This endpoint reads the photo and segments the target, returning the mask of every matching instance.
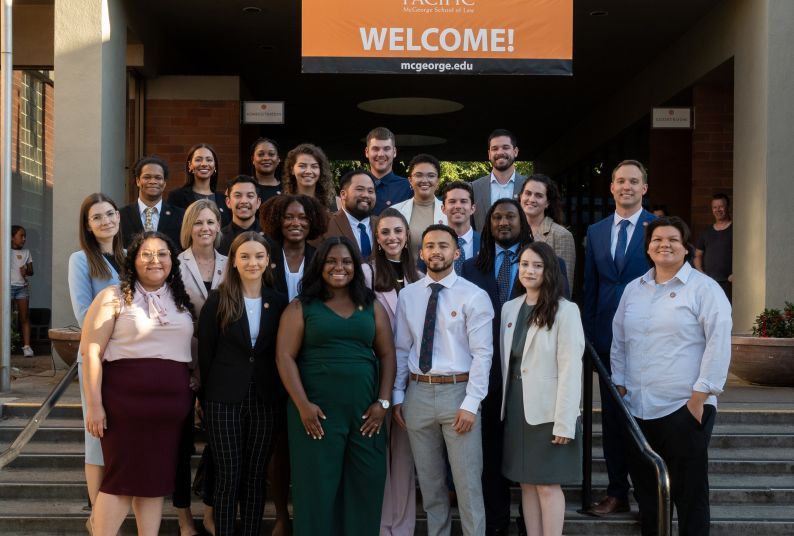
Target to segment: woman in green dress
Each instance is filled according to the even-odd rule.
[[[504,304],[501,317],[501,360],[503,384],[502,418],[505,422],[502,471],[505,478],[521,484],[523,513],[526,533],[533,536],[558,536],[562,534],[565,509],[565,500],[560,484],[580,482],[581,478],[582,433],[579,418],[584,337],[578,306],[563,298],[563,275],[556,256],[550,245],[540,242],[531,242],[520,252],[518,277],[522,287],[522,295]]]
[[[301,293],[286,309],[282,317],[277,344],[277,365],[283,382],[290,396],[288,404],[288,430],[293,492],[294,534],[300,536],[378,534],[386,471],[386,429],[382,422],[390,403],[396,368],[392,331],[387,313],[366,286],[359,256],[350,240],[344,237],[333,237],[322,243],[304,275]]]

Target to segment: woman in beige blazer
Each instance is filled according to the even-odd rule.
[[[196,321],[210,292],[218,286],[223,278],[228,258],[215,250],[220,241],[220,230],[221,214],[216,204],[210,200],[198,200],[187,207],[183,220],[180,235],[180,243],[184,250],[179,256],[181,277],[186,291],[194,307]],[[180,444],[176,486],[172,501],[178,513],[181,534],[198,533],[193,524],[193,517],[190,508],[190,459],[194,451],[193,442],[193,421],[192,416],[185,426]],[[194,335],[191,345],[192,363],[191,387],[195,393],[201,387],[197,363],[197,339]],[[204,525],[214,534],[212,499],[204,492]],[[201,462],[204,466],[205,480],[212,469],[209,450],[206,446]]]
[[[581,427],[579,422],[584,335],[578,307],[563,298],[563,276],[555,253],[549,245],[541,242],[532,242],[523,249],[519,257],[519,280],[523,289],[522,295],[504,304],[501,317],[502,418],[505,422],[504,433],[503,474],[507,479],[521,483],[524,520],[528,535],[561,536],[564,521],[565,501],[560,484],[581,481]]]

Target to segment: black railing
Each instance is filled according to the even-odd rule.
[[[77,374],[77,362],[75,362],[56,386],[55,386],[36,413],[30,420],[11,445],[0,454],[0,470],[16,459],[20,452],[27,444],[53,409],[64,392],[74,379]]]
[[[583,463],[582,500],[582,513],[587,513],[591,506],[592,492],[592,420],[593,398],[593,379],[589,371],[594,369],[608,387],[609,394],[615,401],[631,438],[642,455],[655,469],[657,477],[657,509],[658,515],[657,524],[658,536],[670,536],[672,524],[669,475],[666,465],[660,455],[653,450],[619,394],[611,376],[595,350],[588,340],[583,358],[584,363],[583,386],[583,448],[584,452]]]

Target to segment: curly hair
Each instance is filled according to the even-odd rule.
[[[313,240],[323,235],[327,231],[328,215],[326,208],[315,198],[304,195],[280,195],[271,198],[263,204],[260,210],[260,223],[263,231],[270,238],[282,244],[284,240],[282,228],[285,215],[289,206],[293,203],[299,203],[303,208],[309,223],[309,228],[306,241]]]
[[[525,181],[519,194],[519,199],[523,194],[530,182],[534,182],[543,184],[546,190],[546,197],[548,204],[544,211],[544,215],[549,217],[555,222],[561,225],[564,224],[564,215],[561,204],[559,189],[556,183],[546,174],[531,174]]]
[[[329,237],[321,243],[310,264],[305,270],[299,299],[302,304],[307,304],[315,300],[328,301],[332,296],[323,277],[325,263],[330,251],[334,246],[341,245],[347,249],[353,261],[354,271],[352,280],[348,286],[349,297],[356,306],[367,307],[375,300],[374,292],[367,287],[362,267],[362,259],[353,243],[346,236]]]
[[[152,238],[159,239],[166,243],[169,250],[172,265],[171,270],[165,281],[169,286],[175,303],[179,311],[187,311],[195,318],[194,307],[185,289],[180,272],[180,264],[177,250],[172,240],[164,234],[156,231],[146,231],[135,236],[127,251],[121,276],[120,287],[123,298],[127,305],[131,305],[134,297],[135,289],[135,284],[138,280],[138,275],[135,266],[135,261],[138,256],[141,247],[145,240]]]
[[[333,181],[333,177],[328,158],[320,147],[307,143],[303,143],[289,151],[285,160],[282,179],[285,193],[294,195],[298,194],[297,178],[293,173],[293,169],[300,155],[308,155],[315,159],[320,167],[320,175],[315,186],[315,197],[327,208],[335,208],[335,191]]]

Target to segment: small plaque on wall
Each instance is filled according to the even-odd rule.
[[[693,128],[693,112],[692,108],[653,108],[652,113],[652,128],[659,129],[689,129]]]
[[[285,124],[284,111],[284,101],[243,101],[242,114],[242,120],[243,124]]]

